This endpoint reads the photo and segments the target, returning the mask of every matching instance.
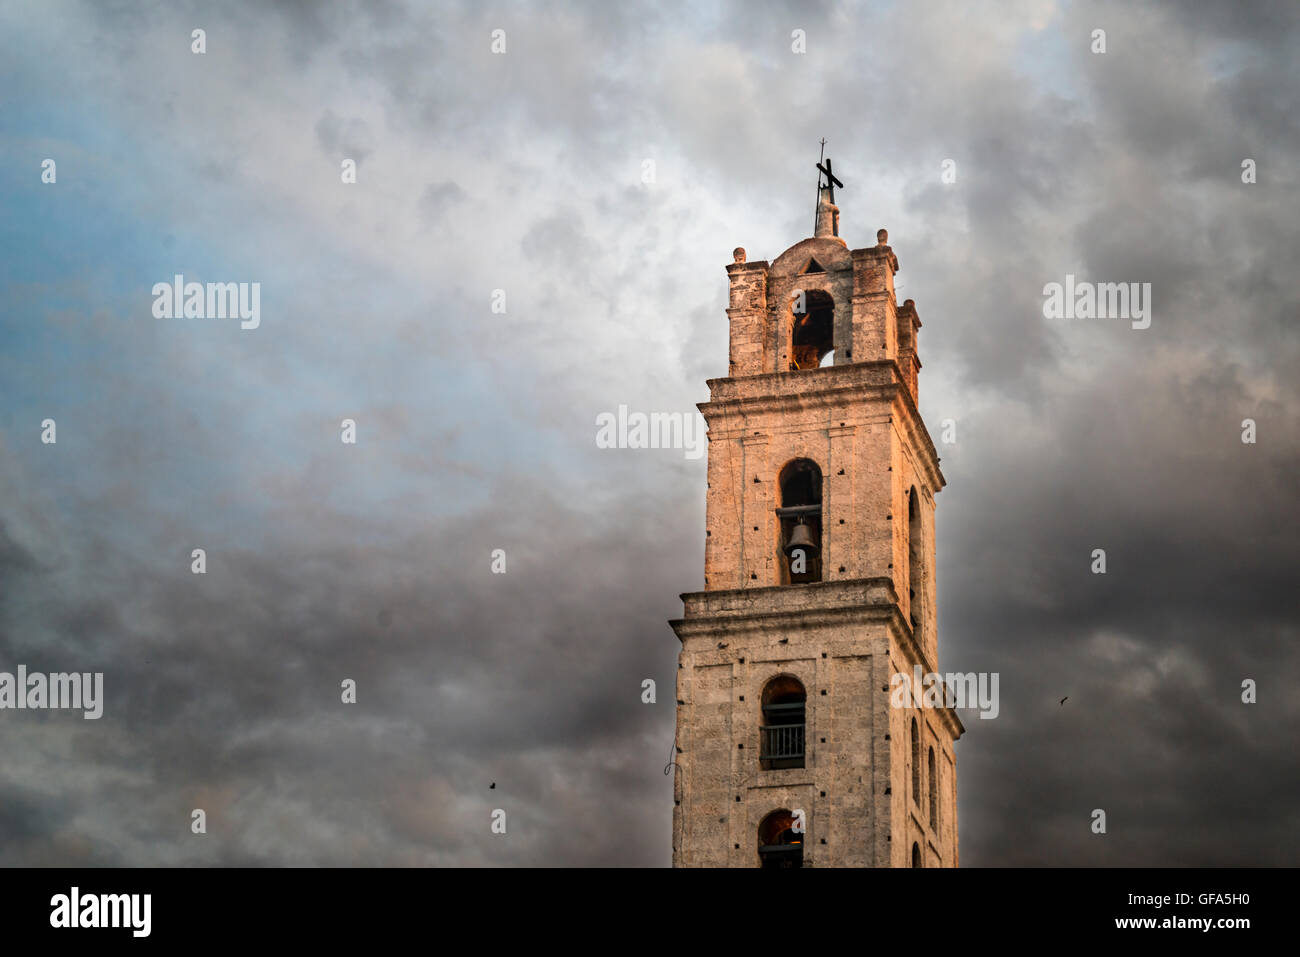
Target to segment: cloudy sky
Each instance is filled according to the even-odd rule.
[[[920,400],[949,480],[937,510],[940,668],[1000,673],[1001,715],[968,716],[957,754],[963,865],[1282,864],[1300,860],[1296,453],[1300,438],[1297,248],[1300,214],[1300,11],[1292,4],[969,2],[874,4],[88,3],[0,3],[0,671],[103,671],[106,702],[98,722],[67,712],[0,711],[0,864],[667,865],[670,861],[672,704],[681,592],[702,588],[705,464],[678,451],[597,449],[595,416],[618,408],[690,412],[727,367],[726,266],[736,245],[768,261],[810,233],[820,137],[840,174],[841,235],[860,248],[886,226],[902,267],[897,282],[922,316]],[[1065,279],[1152,284],[1152,324],[1043,318],[1043,286]],[[179,273],[193,281],[260,282],[261,321],[154,319],[152,286]],[[489,832],[492,809],[507,810],[507,835]],[[1107,835],[1090,833],[1092,809],[1107,810]],[[659,682],[658,704],[641,703],[642,679]],[[207,835],[191,834],[192,809],[207,811]],[[207,574],[191,574],[192,549],[206,549]],[[1091,574],[1094,548],[1107,550],[1107,575]],[[1258,704],[1241,703],[1244,679],[1258,681]],[[357,422],[357,444],[340,442],[342,419]],[[955,420],[956,442],[938,443],[941,420]]]

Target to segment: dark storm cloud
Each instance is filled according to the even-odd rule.
[[[448,181],[429,185],[421,196],[420,203],[420,212],[425,221],[431,225],[436,224],[451,207],[466,196],[465,191],[455,182]]]
[[[372,151],[365,145],[371,138],[363,121],[355,119],[344,119],[331,110],[322,115],[315,127],[316,136],[323,150],[333,158],[339,156],[354,159],[359,167],[364,159]]]
[[[0,577],[6,580],[23,572],[34,570],[35,563],[30,553],[18,543],[11,538],[7,528],[0,523]]]
[[[52,662],[67,657],[93,628],[95,646],[113,649],[104,665],[108,701],[98,743],[81,756],[77,780],[101,792],[93,807],[81,808],[76,824],[44,807],[41,827],[17,825],[30,801],[15,795],[5,854],[11,863],[43,863],[49,836],[65,829],[117,847],[112,863],[151,859],[275,863],[279,861],[445,863],[551,863],[554,831],[569,819],[588,840],[570,861],[594,863],[634,848],[653,861],[666,820],[668,725],[640,700],[641,680],[657,675],[671,701],[671,673],[663,674],[664,619],[673,613],[675,574],[663,559],[643,568],[647,552],[615,528],[578,537],[581,554],[553,560],[556,549],[514,545],[519,535],[534,543],[553,532],[551,521],[535,528],[538,514],[563,527],[583,528],[582,516],[528,486],[500,489],[501,506],[372,548],[301,549],[290,539],[259,553],[212,553],[205,577],[125,567],[103,572],[96,586],[131,598],[128,620],[117,619],[91,597],[43,595],[41,576],[30,571],[7,579],[7,587],[59,605],[42,653]],[[294,814],[296,805],[311,806],[324,834],[364,828],[382,839],[369,846],[301,843],[301,835],[261,835],[267,816]],[[72,722],[60,713],[35,726],[6,722],[6,748],[29,747]],[[506,808],[519,841],[493,841],[464,817],[469,807],[483,821],[496,806]],[[415,808],[390,819],[376,809],[434,796],[425,835],[405,833],[421,815]],[[191,807],[204,807],[220,840],[185,839]],[[485,574],[493,544],[506,547],[507,574]],[[695,536],[685,533],[652,548],[661,555],[688,548]],[[358,704],[341,704],[340,681],[357,681]],[[134,805],[152,809],[123,834]],[[122,782],[118,761],[130,760],[130,781]],[[87,741],[91,732],[72,724],[70,734]],[[77,541],[74,551],[93,550],[93,541]],[[627,587],[636,578],[655,587]],[[75,798],[59,791],[64,808]]]
[[[1003,436],[977,426],[961,441],[977,447],[980,461],[947,468],[951,486],[941,500],[940,519],[947,530],[939,570],[948,667],[999,670],[1004,713],[994,722],[971,717],[963,751],[964,861],[1119,863],[1286,863],[1298,850],[1281,795],[1296,783],[1294,752],[1287,738],[1267,732],[1269,723],[1294,721],[1300,668],[1286,644],[1294,635],[1295,506],[1279,471],[1293,471],[1296,422],[1274,420],[1287,437],[1269,447],[1240,447],[1239,426],[1224,410],[1243,405],[1238,382],[1168,382],[1141,395],[1092,393],[1039,411],[1055,439],[1024,441],[1012,427]],[[1099,806],[1109,813],[1109,835],[1099,839],[1080,826],[1081,816]],[[1241,682],[1250,677],[1274,692],[1251,708],[1240,703]],[[1090,574],[1091,552],[1106,548],[1107,575]],[[1029,818],[1045,831],[1026,845],[1019,826]],[[1048,827],[1035,804],[1058,809],[1061,820]],[[1215,794],[1213,809],[1201,797]]]
[[[361,325],[344,293],[301,305],[314,316],[274,356],[226,355],[224,365],[263,407],[228,397],[211,416],[169,408],[169,384],[109,378],[98,454],[59,442],[83,478],[46,495],[50,466],[31,451],[27,412],[0,440],[0,667],[102,667],[109,701],[98,723],[64,714],[0,718],[0,860],[9,863],[667,864],[672,781],[668,777],[679,592],[701,587],[704,470],[677,453],[594,450],[594,413],[619,405],[688,411],[726,366],[725,266],[736,244],[769,261],[808,232],[815,144],[824,134],[843,177],[843,233],[856,248],[886,225],[902,264],[900,298],[914,298],[922,320],[920,402],[933,436],[953,417],[958,441],[938,445],[949,486],[937,500],[941,670],[1000,672],[1001,716],[969,715],[957,752],[963,864],[1293,864],[1297,767],[1286,732],[1300,715],[1295,617],[1297,400],[1296,180],[1297,15],[1284,5],[1150,6],[912,4],[852,6],[581,6],[483,11],[479,6],[246,4],[222,20],[173,15],[182,48],[192,21],[245,46],[265,41],[264,88],[317,68],[381,104],[371,113],[322,91],[290,134],[327,159],[333,191],[339,155],[391,159],[398,130],[443,160],[463,156],[474,177],[430,163],[406,189],[429,267],[422,305],[379,308]],[[1150,330],[1108,320],[1045,321],[1041,287],[1069,273],[1096,281],[1151,282],[1155,306]],[[150,17],[91,5],[88,17],[108,69],[138,70]],[[364,438],[351,465],[312,444],[345,399],[359,405]],[[264,439],[244,422],[304,395],[293,434]],[[189,94],[251,106],[249,87],[192,79]],[[390,329],[429,369],[397,367],[377,338]],[[387,271],[360,261],[347,266],[350,286],[383,285]],[[405,391],[416,378],[455,383],[437,403]],[[209,543],[209,574],[189,574],[193,540]],[[510,314],[490,317],[486,290],[508,288]],[[190,835],[189,812],[208,810],[209,835]],[[1240,704],[1242,679],[1260,681],[1259,705]],[[508,837],[487,830],[494,807],[509,813]],[[492,57],[489,32],[506,29],[510,53]],[[1107,29],[1109,53],[1089,53],[1089,32]],[[1257,186],[1239,181],[1244,157],[1260,162]],[[1088,831],[1093,808],[1108,811],[1108,835]],[[339,702],[341,679],[358,681],[357,705]],[[515,206],[469,233],[502,196]],[[1092,549],[1107,549],[1108,574],[1090,573]],[[1244,417],[1258,420],[1258,444],[1240,443]],[[192,462],[215,463],[208,485],[190,477]],[[806,30],[809,54],[790,53],[791,30]],[[658,705],[640,703],[645,677],[658,681]],[[957,160],[957,184],[939,182],[942,159]],[[638,181],[645,158],[658,164],[653,190]],[[506,550],[508,573],[490,574],[492,549]],[[164,367],[194,374],[177,346]],[[244,165],[209,158],[228,180]]]

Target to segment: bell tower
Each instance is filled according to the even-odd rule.
[[[954,711],[908,700],[899,707],[894,675],[938,672],[934,556],[934,497],[945,485],[933,444],[917,409],[917,313],[912,300],[897,304],[893,280],[900,267],[883,228],[874,246],[850,250],[840,235],[834,188],[843,187],[827,161],[820,165],[814,236],[797,243],[772,261],[749,262],[742,248],[728,267],[730,340],[728,377],[709,380],[710,400],[699,406],[709,428],[704,590],[683,595],[684,616],[670,623],[679,639],[673,830],[673,866],[957,866],[955,741],[965,730]]]

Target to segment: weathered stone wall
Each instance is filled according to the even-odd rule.
[[[674,819],[674,859],[679,866],[756,866],[758,825],[773,809],[803,809],[807,818],[804,866],[868,866],[885,862],[870,838],[889,811],[889,798],[879,783],[886,778],[889,759],[884,735],[888,719],[872,689],[877,681],[886,682],[889,604],[870,606],[845,605],[822,613],[805,609],[798,620],[770,612],[761,621],[747,616],[682,623],[683,645],[678,685],[679,723]],[[807,689],[805,768],[764,770],[759,761],[762,691],[767,682],[777,675],[794,675]]]

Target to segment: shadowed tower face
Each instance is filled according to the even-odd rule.
[[[874,246],[851,251],[841,237],[830,183],[819,188],[815,233],[770,262],[747,262],[743,248],[729,267],[730,375],[709,381],[710,400],[700,406],[709,428],[704,591],[683,595],[684,617],[671,623],[680,641],[673,834],[674,866],[956,866],[957,856],[955,741],[964,730],[954,711],[900,699],[893,675],[938,671],[934,567],[934,496],[945,486],[934,447],[917,410],[917,315],[911,299],[898,306],[893,282],[899,264],[882,229]]]

